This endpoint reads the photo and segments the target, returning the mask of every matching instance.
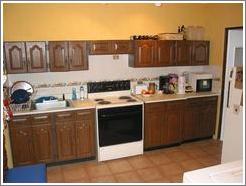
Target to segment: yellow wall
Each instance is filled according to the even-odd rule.
[[[11,4],[4,4],[3,9],[3,37],[4,41],[36,40],[62,40],[95,39],[129,39],[130,35],[143,34],[155,34],[165,32],[176,32],[178,25],[199,25],[204,26],[206,30],[205,39],[209,39],[211,43],[211,47],[210,64],[222,64],[223,50],[224,28],[230,26],[238,26],[242,25],[243,17],[242,13],[243,11],[242,4],[164,4],[160,7],[156,7],[153,3],[149,4],[105,4],[101,3],[95,4],[56,4],[52,3],[38,4],[19,4],[13,3]]]

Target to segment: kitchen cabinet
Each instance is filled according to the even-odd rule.
[[[82,70],[87,70],[88,68],[88,62],[87,55],[86,42],[84,41],[68,41],[70,42],[64,41],[50,41],[49,44],[49,53],[50,71],[53,72],[71,71]]]
[[[10,136],[12,151],[14,166],[32,164],[41,162],[44,163],[50,163],[59,161],[70,160],[81,158],[86,158],[95,157],[95,113],[94,109],[88,109],[84,110],[72,111],[46,114],[38,114],[19,116],[14,116],[14,118],[10,124]]]
[[[175,52],[176,50],[175,57],[175,65],[180,66],[187,66],[191,65],[192,49],[192,41],[184,40],[179,40],[181,41],[176,41]]]
[[[95,41],[90,41],[89,44],[89,51],[90,55],[96,55],[113,54],[127,54],[132,52],[132,50],[131,41],[127,40],[99,40]]]
[[[42,72],[46,72],[47,70],[46,50],[45,46],[45,42],[5,42],[4,45],[4,53],[7,70],[7,73],[11,74],[18,73],[27,73]]]
[[[209,41],[202,41],[180,40],[135,40],[133,42],[134,48],[134,52],[129,55],[129,67],[157,67],[172,66],[176,66],[209,65]]]
[[[95,120],[95,115],[94,111],[88,110],[83,110],[81,111],[77,111],[76,116],[75,130],[76,134],[75,133],[76,139],[76,152],[77,158],[82,158],[95,156],[95,124],[94,126]]]
[[[197,98],[188,99],[186,102],[184,119],[183,132],[183,140],[186,141],[201,138],[211,137],[214,134],[215,130],[216,121],[217,109],[217,96],[211,96],[213,97]]]
[[[151,67],[155,66],[156,50],[156,41],[150,40],[141,40],[137,41],[134,41],[134,49],[135,53],[129,56],[129,66],[134,67]]]
[[[34,152],[32,141],[32,129],[30,125],[29,124],[25,125],[20,125],[19,124],[20,120],[24,121],[24,120],[28,121],[28,119],[26,118],[15,118],[11,123],[10,127],[11,141],[12,150],[13,162],[14,166],[31,164],[35,162],[35,157],[33,156]],[[20,126],[12,126],[14,125],[18,125]]]
[[[35,159],[37,162],[41,162],[45,163],[52,162],[54,159],[55,151],[54,153],[53,144],[52,128],[51,119],[51,115],[49,114],[38,114],[40,115],[36,115],[32,116],[32,137],[34,152]]]
[[[173,102],[169,102],[151,103],[145,104],[145,128],[144,133],[145,131],[144,142],[144,149],[148,149],[161,146],[175,144],[180,143],[182,139],[182,133],[183,111],[183,105],[184,105],[183,101],[171,101]]]
[[[193,44],[192,49],[192,62],[191,60],[192,65],[209,65],[209,41],[193,41],[192,46]]]

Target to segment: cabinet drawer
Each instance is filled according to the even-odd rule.
[[[76,119],[79,120],[88,120],[93,119],[93,115],[94,111],[92,110],[79,110],[81,111],[77,111],[76,114]]]
[[[31,125],[31,117],[27,116],[15,116],[11,122],[10,125],[10,127],[21,127]]]
[[[162,103],[149,103],[145,104],[145,111],[148,112],[152,112],[161,111],[162,112],[164,108],[164,104]]]
[[[55,113],[55,120],[58,121],[68,121],[75,120],[75,112],[69,111],[71,112],[63,112]]]
[[[49,114],[39,114],[37,115],[33,115],[32,118],[32,123],[33,125],[42,124],[47,124],[47,123],[51,124],[51,115]]]

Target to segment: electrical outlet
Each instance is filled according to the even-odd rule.
[[[113,55],[113,60],[119,60],[119,55]]]

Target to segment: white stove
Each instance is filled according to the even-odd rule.
[[[130,80],[125,80],[123,81],[116,81],[96,82],[88,83],[88,98],[92,100],[96,103],[96,117],[97,124],[96,128],[97,138],[97,143],[98,161],[103,161],[125,157],[134,155],[143,154],[143,102],[139,100],[131,95],[130,86]]]

